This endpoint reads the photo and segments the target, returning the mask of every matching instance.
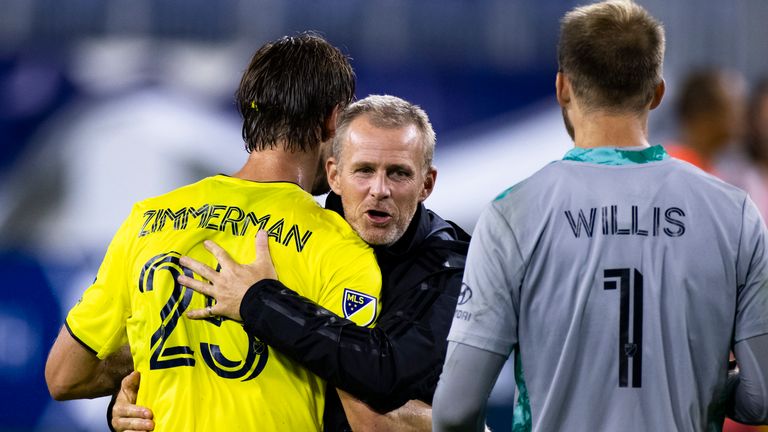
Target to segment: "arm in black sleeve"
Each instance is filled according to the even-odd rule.
[[[406,303],[420,309],[415,315],[413,311],[392,310],[390,314],[380,316],[378,327],[371,328],[361,327],[304,298],[275,280],[263,280],[251,287],[244,297],[240,309],[246,331],[304,366],[333,385],[352,394],[378,411],[388,411],[399,407],[413,397],[409,389],[441,369],[445,341],[436,341],[431,326],[416,322],[411,318],[424,310],[433,313],[433,305],[438,298],[450,304],[450,309],[437,314],[449,323],[455,306],[455,296],[442,296],[434,290],[414,288],[408,290],[396,300],[398,304]],[[460,285],[460,272],[454,271],[458,278]]]
[[[732,378],[736,380],[729,410],[729,417],[744,424],[768,424],[768,335],[762,335],[741,341],[735,344],[734,350],[739,368],[738,374]]]

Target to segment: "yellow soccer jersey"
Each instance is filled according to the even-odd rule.
[[[322,429],[325,382],[299,365],[247,335],[239,323],[215,318],[195,321],[184,317],[184,311],[209,305],[213,300],[178,284],[175,279],[182,272],[193,273],[179,266],[179,257],[186,254],[217,269],[217,262],[201,245],[208,238],[218,243],[238,262],[251,262],[255,254],[255,234],[260,227],[268,232],[271,252],[280,280],[300,294],[361,325],[371,325],[377,314],[381,277],[373,252],[339,215],[320,207],[311,196],[292,183],[259,183],[218,175],[137,204],[113,239],[93,285],[86,290],[80,302],[69,313],[66,324],[71,334],[103,359],[129,341],[136,369],[142,373],[138,404],[152,408],[157,431],[310,431]]]

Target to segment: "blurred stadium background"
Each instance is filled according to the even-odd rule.
[[[471,231],[482,207],[498,193],[562,154],[570,147],[553,94],[556,66],[555,46],[561,14],[581,2],[566,0],[338,0],[296,1],[274,0],[0,0],[0,270],[3,274],[4,300],[0,304],[0,430],[105,431],[105,400],[56,403],[49,398],[43,376],[45,358],[65,314],[93,278],[109,240],[134,201],[161,193],[216,172],[233,173],[244,160],[239,120],[231,99],[240,75],[254,50],[267,40],[305,30],[317,30],[352,57],[358,78],[357,97],[380,92],[399,96],[425,107],[438,134],[437,166],[439,170],[437,189],[426,205]],[[761,0],[680,0],[639,0],[666,25],[668,43],[665,70],[668,98],[652,116],[651,141],[660,144],[675,136],[675,119],[671,108],[677,82],[691,68],[714,65],[739,70],[751,82],[766,73],[768,2]],[[489,422],[497,430],[509,430],[510,407],[515,397],[508,370],[504,372],[493,394]]]

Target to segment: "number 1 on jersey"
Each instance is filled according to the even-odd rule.
[[[640,388],[642,383],[642,339],[643,317],[643,276],[637,269],[622,268],[618,269],[604,269],[604,290],[615,290],[619,285],[620,297],[619,342],[619,387],[628,387],[629,377],[629,365],[631,361],[632,371],[631,387]],[[630,341],[630,318],[632,326],[632,337]]]

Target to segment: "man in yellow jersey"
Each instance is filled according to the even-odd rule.
[[[210,282],[179,276],[179,282],[218,300],[210,309],[186,310],[187,316],[206,319],[213,315],[229,317],[242,322],[247,332],[294,359],[327,381],[324,427],[326,432],[347,432],[351,430],[402,431],[431,430],[431,401],[445,353],[447,335],[459,295],[469,236],[458,227],[426,208],[423,203],[435,186],[436,170],[432,163],[436,138],[426,113],[419,107],[399,98],[385,95],[371,95],[350,105],[339,115],[332,154],[326,163],[329,182],[334,192],[328,195],[325,206],[344,216],[361,238],[374,247],[383,278],[381,311],[375,328],[360,327],[303,297],[279,281],[269,265],[269,253],[264,244],[258,245],[254,263],[239,264],[231,259],[225,250],[211,243],[208,247],[221,265],[220,272],[183,256],[180,261]],[[152,431],[153,406],[137,406],[133,396],[140,387],[138,374],[134,373],[125,379],[113,410],[112,426],[118,431]],[[357,307],[357,299],[350,299],[347,307]]]
[[[244,120],[243,135],[250,155],[243,168],[232,176],[218,175],[138,203],[114,237],[96,279],[69,313],[46,364],[46,379],[52,396],[58,400],[113,394],[124,371],[117,371],[106,359],[129,343],[135,369],[143,376],[137,402],[155,408],[155,430],[244,430],[310,431],[322,429],[325,382],[296,363],[246,334],[239,323],[216,317],[197,321],[188,319],[183,312],[212,305],[213,300],[180,285],[176,277],[193,273],[178,262],[182,255],[193,257],[216,269],[217,263],[204,249],[205,238],[224,246],[239,263],[254,260],[254,238],[261,229],[260,241],[271,241],[276,270],[291,286],[304,287],[301,294],[363,326],[376,319],[381,277],[372,251],[338,214],[322,209],[309,193],[320,169],[321,146],[334,136],[336,115],[351,101],[354,93],[354,75],[346,57],[317,35],[305,34],[268,43],[257,51],[245,72],[235,98]],[[352,311],[343,304],[352,295],[359,303]]]

